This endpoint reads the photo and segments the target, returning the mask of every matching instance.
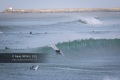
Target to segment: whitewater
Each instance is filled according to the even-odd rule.
[[[44,13],[36,14],[38,13],[22,14],[0,14],[0,53],[42,53],[47,54],[45,63],[0,63],[0,73],[1,71],[0,77],[1,75],[0,80],[22,80],[20,79],[27,80],[81,80],[119,80],[120,78],[120,23],[120,13],[118,12],[90,12],[88,13],[85,12],[81,13]],[[51,45],[55,45],[63,52],[64,56],[56,55],[56,52],[49,46]],[[32,71],[28,68],[33,65],[40,65],[40,66],[37,71]],[[7,47],[10,49],[5,49],[5,47]],[[5,76],[8,75],[8,77]]]

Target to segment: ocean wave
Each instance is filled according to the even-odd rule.
[[[67,26],[74,24],[80,24],[81,23],[86,24],[90,24],[95,25],[102,24],[102,22],[98,19],[96,17],[92,17],[88,18],[86,17],[82,18],[83,17],[71,20],[63,21],[58,21],[54,23],[44,24],[37,24],[31,25],[33,24],[25,25],[22,24],[18,25],[10,25],[0,26],[0,30],[15,30],[13,31],[20,29],[18,30],[22,30],[23,28],[23,30],[28,29],[26,30],[30,29],[34,29],[34,27],[39,28],[41,27],[44,28],[48,27],[47,28],[49,27],[50,28],[54,28],[54,26],[58,25],[56,26],[69,25]]]
[[[119,56],[120,48],[120,39],[87,39],[83,40],[77,40],[65,42],[59,43],[55,45],[61,50],[64,55],[65,56],[58,56],[56,53],[50,46],[40,47],[36,49],[36,52],[44,53],[48,53],[49,54],[48,56],[49,62],[64,62],[62,63],[71,62],[100,62],[104,60],[106,63],[106,61],[108,62],[112,61],[112,62],[116,61],[114,62],[119,62],[120,60],[119,58],[120,54]],[[112,56],[113,55],[115,56]]]
[[[75,52],[73,51],[79,52],[80,50],[80,53],[82,49],[87,51],[90,52],[87,50],[91,50],[95,51],[101,49],[99,48],[106,49],[115,50],[113,49],[118,50],[119,50],[120,46],[120,39],[82,39],[80,40],[69,41],[58,43],[56,45],[57,47],[64,52],[65,50],[65,52],[68,51],[71,53],[72,51]],[[11,50],[15,51],[19,51],[20,53],[20,51],[27,52],[32,52],[47,53],[53,53],[54,51],[51,46],[47,45],[46,46],[34,48],[22,49],[8,49],[8,51],[12,51]]]
[[[48,26],[61,25],[65,25],[78,24],[83,23],[81,24],[86,24],[95,25],[99,25],[103,24],[102,21],[99,20],[99,19],[92,17],[94,18],[81,18],[67,21],[63,22],[65,21],[61,22],[58,22],[53,24],[41,25],[44,26]]]
[[[77,49],[78,48],[88,48],[95,47],[93,48],[103,47],[101,48],[106,47],[115,46],[116,47],[120,47],[120,39],[87,39],[83,40],[77,40],[66,42],[56,44],[59,45],[57,46],[63,49],[66,49],[71,50],[71,48]]]
[[[119,51],[120,53],[120,39],[86,39],[84,40],[77,40],[65,42],[59,43],[55,45],[61,50],[64,55],[65,56],[57,55],[55,51],[56,50],[53,50],[50,46],[46,46],[34,48],[22,49],[4,49],[0,50],[0,53],[12,53],[16,52],[21,53],[42,53],[47,54],[46,57],[46,61],[49,63],[57,63],[55,62],[62,63],[60,62],[65,63],[71,62],[69,63],[84,62],[102,62],[104,59],[104,62],[119,62],[120,60],[119,55],[120,57]]]
[[[93,51],[101,49],[99,48],[104,49],[119,49],[120,47],[120,39],[87,39],[83,40],[77,40],[65,42],[59,43],[55,45],[64,52],[70,51],[69,52],[69,53],[74,52],[72,53],[78,52],[79,54],[79,51],[82,52],[80,51],[85,50],[89,52],[88,50],[92,50]],[[46,47],[42,47],[38,48],[38,52],[48,53],[52,51],[55,51],[53,50],[52,49],[50,46],[44,46]]]
[[[79,22],[85,24],[95,25],[99,25],[102,24],[102,21],[99,20],[99,17],[86,17],[82,18],[81,16],[81,18],[68,21],[64,22],[58,22],[53,24],[49,24],[49,25],[53,25],[64,24],[68,24],[72,23],[75,24]]]

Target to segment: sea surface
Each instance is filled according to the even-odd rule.
[[[15,14],[5,14],[1,13],[0,16],[0,53],[42,53],[47,54],[45,63],[0,63],[0,80],[120,80],[120,12],[83,12],[79,13],[37,13]],[[51,48],[51,45],[55,45],[63,52],[64,56],[60,55],[57,55],[55,51]],[[30,67],[34,65],[39,65],[39,66],[38,70],[30,70]],[[9,48],[10,49],[5,49],[5,47]],[[29,33],[32,32],[32,34]]]

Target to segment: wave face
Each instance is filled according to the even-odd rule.
[[[70,51],[65,54],[70,53],[71,53],[72,50],[80,51],[81,53],[81,49],[87,49],[85,50],[89,52],[90,51],[86,50],[91,48],[91,50],[94,50],[96,52],[95,50],[97,49],[104,48],[102,49],[107,49],[107,48],[111,50],[111,48],[112,50],[114,46],[114,49],[119,49],[120,47],[120,39],[87,39],[83,40],[77,40],[66,42],[58,43],[57,46],[62,50],[66,52],[66,51]],[[47,47],[43,47],[42,50],[46,49],[50,49],[49,46]],[[49,50],[44,50],[47,51]],[[72,53],[74,54],[73,51]]]
[[[64,58],[62,57],[56,56],[56,54],[54,50],[50,47],[49,46],[37,48],[36,49],[35,48],[36,52],[44,53],[48,53],[50,57],[48,57],[49,61],[52,62],[50,61],[55,62],[53,61],[57,58],[61,60],[61,61],[66,63],[68,61],[77,62],[90,62],[88,61],[93,62],[100,62],[104,60],[105,62],[109,62],[114,61],[112,62],[116,61],[119,62],[120,60],[119,58],[120,54],[119,55],[120,49],[120,39],[87,39],[83,40],[76,40],[67,42],[59,43],[56,45],[63,53],[64,54]],[[56,59],[55,63],[57,61]],[[65,59],[66,61],[64,61]],[[113,55],[115,56],[112,56]],[[95,60],[97,61],[94,61]]]

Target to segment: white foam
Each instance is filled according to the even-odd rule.
[[[3,32],[0,32],[1,35]]]
[[[95,18],[82,18],[79,20],[81,23],[88,24],[93,24],[94,25],[101,24],[103,23],[99,20]]]
[[[107,76],[102,80],[118,80],[118,78],[113,77],[109,77]]]
[[[59,50],[56,45],[51,45],[51,47],[55,50]]]

